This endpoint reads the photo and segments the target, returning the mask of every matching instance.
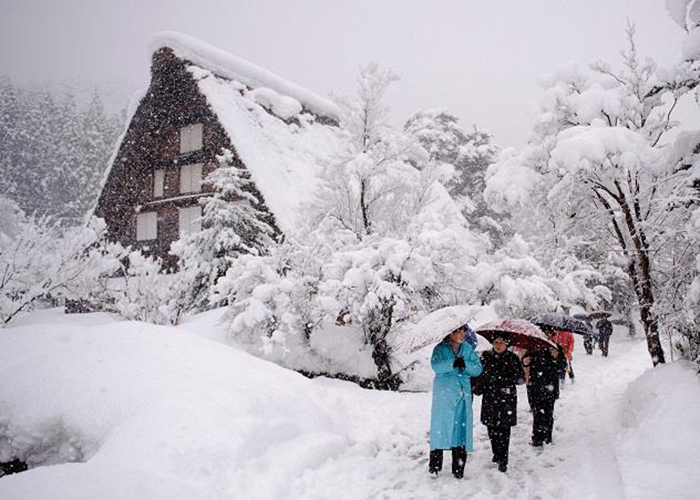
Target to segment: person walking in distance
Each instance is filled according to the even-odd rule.
[[[598,321],[597,326],[598,330],[599,346],[604,357],[607,357],[609,352],[609,341],[613,331],[613,327],[611,322],[605,317]]]

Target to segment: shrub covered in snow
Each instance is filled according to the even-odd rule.
[[[5,326],[33,308],[40,301],[57,300],[75,293],[80,289],[87,274],[104,265],[101,245],[104,241],[104,221],[93,219],[87,225],[71,228],[63,228],[57,223],[46,217],[27,216],[10,200],[0,199],[0,282],[0,326]]]
[[[118,272],[113,275],[101,274],[96,280],[101,284],[94,296],[99,307],[97,309],[114,313],[121,318],[128,320],[135,320],[158,324],[176,324],[184,311],[178,307],[176,292],[178,275],[166,274],[160,260],[147,256],[137,251],[128,252],[126,259],[120,259]]]

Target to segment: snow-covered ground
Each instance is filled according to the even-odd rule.
[[[0,499],[257,499],[395,499],[456,498],[567,499],[700,499],[700,429],[696,423],[700,410],[700,379],[687,365],[676,362],[652,371],[644,342],[627,338],[621,329],[612,337],[610,357],[586,356],[579,342],[574,357],[576,383],[567,382],[556,408],[555,444],[537,452],[528,445],[532,419],[521,387],[518,425],[513,432],[509,472],[501,475],[493,464],[484,426],[475,424],[475,451],[468,459],[465,480],[457,481],[448,473],[435,480],[427,476],[427,462],[430,394],[367,391],[348,383],[325,379],[310,380],[225,344],[214,313],[202,315],[177,328],[114,321],[104,315],[65,316],[54,310],[37,312],[0,334],[0,461],[17,454],[36,467],[26,472],[0,478]],[[480,398],[475,400],[478,417]]]

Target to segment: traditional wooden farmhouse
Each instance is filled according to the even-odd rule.
[[[236,165],[249,171],[264,209],[269,213],[271,224],[282,232],[293,231],[303,217],[298,208],[311,197],[321,169],[331,161],[341,144],[340,133],[337,126],[339,111],[333,103],[250,63],[184,35],[167,32],[154,37],[150,85],[139,101],[113,156],[95,211],[96,215],[104,218],[112,239],[172,262],[168,252],[171,244],[183,234],[200,229],[202,209],[200,198],[212,195],[204,180],[218,165],[216,157],[225,149],[232,151]]]

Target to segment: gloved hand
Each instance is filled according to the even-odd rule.
[[[454,363],[453,362],[453,367],[458,369],[463,370],[466,368],[465,362],[463,357],[456,357]]]

